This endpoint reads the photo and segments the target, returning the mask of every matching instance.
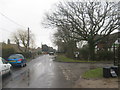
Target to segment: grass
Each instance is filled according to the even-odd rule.
[[[92,78],[102,78],[103,76],[103,69],[102,68],[98,68],[96,69],[90,70],[86,72],[81,76],[84,78],[89,78],[87,79]]]
[[[62,55],[58,55],[55,60],[55,61],[64,62],[97,62],[95,61],[89,61],[81,60],[77,60],[69,58],[65,57],[67,56]]]

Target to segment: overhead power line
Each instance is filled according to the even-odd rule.
[[[11,19],[2,13],[0,12],[1,15],[13,23],[19,26],[26,28],[26,27],[22,25]]]
[[[4,28],[2,28],[0,27],[1,32],[2,31],[6,31],[7,32],[12,33],[12,32]]]

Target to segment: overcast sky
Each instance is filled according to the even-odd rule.
[[[30,27],[30,29],[35,35],[36,41],[36,45],[39,46],[40,46],[42,42],[42,44],[47,44],[49,46],[53,46],[52,41],[52,35],[54,31],[54,30],[47,29],[43,28],[43,25],[42,27],[41,22],[44,16],[44,12],[45,13],[51,9],[52,9],[53,5],[58,2],[60,1],[58,0],[0,0],[0,32],[3,32],[1,33],[0,34],[0,42],[4,41],[6,42],[8,38],[11,38],[12,32],[16,31],[18,29],[23,29],[27,30],[27,27]],[[15,24],[2,15],[1,14],[1,13],[8,17],[19,24],[20,24],[20,25]],[[21,24],[22,26],[20,26]],[[2,39],[1,37],[2,35]]]
[[[42,18],[43,20],[44,15],[48,10],[49,12],[51,8],[52,9],[55,3],[59,2],[59,0],[0,0],[0,33],[1,31],[0,36],[0,42],[4,41],[6,42],[8,38],[11,38],[12,32],[16,31],[18,29],[22,29],[27,30],[27,27],[30,27],[30,29],[35,35],[36,39],[35,42],[36,40],[36,45],[40,47],[41,47],[41,43],[43,44],[47,44],[49,46],[53,46],[52,41],[52,36],[54,32],[54,30],[47,29],[43,28],[43,26],[41,24]],[[5,15],[6,16],[11,19],[19,24],[20,24],[20,25],[15,24],[6,18]],[[3,13],[5,16],[2,15]],[[114,0],[112,0],[110,0],[112,1]],[[22,26],[20,26],[21,24]],[[116,1],[118,0],[115,0]]]

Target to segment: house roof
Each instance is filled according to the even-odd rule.
[[[118,38],[118,36],[120,33],[118,35],[118,31],[117,33],[110,34],[110,35],[105,37],[105,38],[98,42],[100,43],[97,44],[104,44],[107,48],[111,48],[113,44]]]

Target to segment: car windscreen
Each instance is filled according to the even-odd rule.
[[[11,55],[11,56],[7,58],[9,59],[15,59],[19,58],[23,59],[25,58],[21,55]]]
[[[2,60],[3,64],[7,64],[8,62],[4,59],[2,57]]]

